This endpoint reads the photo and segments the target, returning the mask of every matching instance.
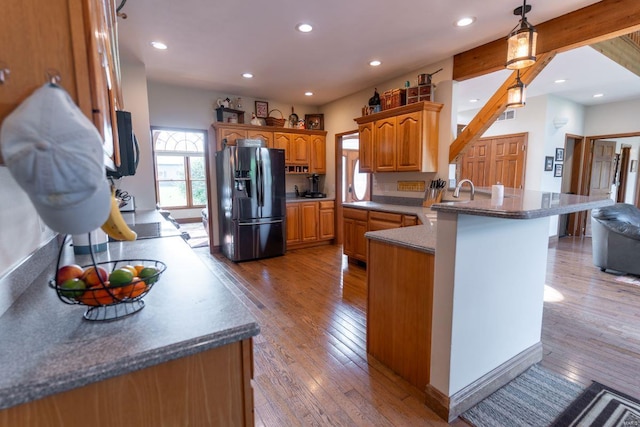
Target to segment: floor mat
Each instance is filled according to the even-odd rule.
[[[583,390],[582,386],[571,381],[538,365],[534,365],[523,373],[472,408],[462,414],[461,418],[477,427],[504,427],[527,426],[547,427],[560,415]]]
[[[614,427],[621,426],[640,426],[640,401],[632,397],[596,382],[593,382],[563,413],[556,421],[553,425],[554,427],[575,426],[610,426]]]

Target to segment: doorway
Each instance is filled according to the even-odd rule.
[[[336,238],[335,240],[336,244],[342,244],[343,238],[342,204],[345,203],[371,200],[372,173],[361,173],[359,170],[360,161],[359,156],[359,131],[353,130],[335,135],[336,144],[336,169]]]

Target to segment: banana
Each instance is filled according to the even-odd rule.
[[[101,228],[107,235],[116,240],[135,241],[138,235],[132,230],[129,227],[126,223],[120,211],[118,199],[115,196],[115,189],[112,187],[112,193],[111,208],[109,216]]]

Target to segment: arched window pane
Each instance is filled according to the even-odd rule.
[[[354,195],[356,200],[361,200],[365,197],[367,189],[367,181],[368,174],[364,173],[360,173],[359,168],[359,158],[354,165],[353,177],[354,185]]]

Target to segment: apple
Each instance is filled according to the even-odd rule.
[[[87,287],[101,286],[101,283],[107,282],[108,278],[108,274],[107,270],[100,266],[96,267],[90,266],[84,272],[81,278],[86,283]]]
[[[70,279],[80,278],[84,273],[83,268],[76,264],[70,264],[59,268],[56,275],[56,280],[59,284],[64,282]]]

